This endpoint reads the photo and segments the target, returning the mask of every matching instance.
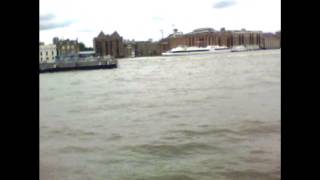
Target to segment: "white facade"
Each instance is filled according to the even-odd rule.
[[[39,48],[39,63],[40,63],[49,62],[47,63],[55,62],[56,56],[57,56],[57,52],[56,45],[52,44],[48,44],[50,45],[40,45]]]

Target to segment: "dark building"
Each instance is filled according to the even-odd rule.
[[[154,56],[161,55],[160,48],[160,44],[158,42],[146,41],[137,41],[139,42],[135,42],[134,46],[135,54],[136,57],[143,56]]]
[[[281,31],[277,31],[276,34],[277,37],[281,39]]]
[[[276,49],[281,48],[281,33],[279,32],[274,33],[276,34],[272,33],[263,33],[262,36],[262,40],[260,46],[260,48],[265,49]]]
[[[132,41],[128,40],[124,40],[123,44],[124,46],[124,57],[135,57],[135,42],[133,39]]]
[[[79,47],[78,40],[68,40],[70,39],[63,40],[56,37],[54,38],[53,39],[53,44],[55,44],[57,49],[57,56],[61,58],[66,57],[68,57],[77,56],[77,55],[79,51]]]
[[[105,56],[110,55],[110,56],[118,58],[125,57],[125,48],[123,43],[123,39],[116,31],[110,35],[106,35],[101,31],[99,35],[93,40],[94,50],[97,56]]]

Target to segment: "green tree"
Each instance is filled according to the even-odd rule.
[[[86,48],[84,43],[80,42],[79,45],[79,50],[81,51],[85,51]]]
[[[93,51],[94,49],[91,47],[87,47],[89,48],[85,48],[85,50],[89,51]]]

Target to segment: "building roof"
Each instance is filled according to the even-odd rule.
[[[55,44],[51,44],[43,45],[45,44],[41,45],[40,43],[39,47],[42,48],[56,48],[56,45]]]
[[[120,37],[120,35],[116,32],[118,31],[114,31],[111,35],[112,36]]]
[[[101,31],[98,36],[98,38],[101,38],[105,36],[106,35],[102,32],[104,31]]]
[[[111,38],[112,39],[117,39],[122,37],[117,33],[119,32],[115,31],[110,35],[108,34],[104,34],[102,30],[96,38],[94,38],[94,40],[99,39],[107,39]]]

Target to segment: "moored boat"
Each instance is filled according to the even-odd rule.
[[[172,49],[166,52],[162,53],[163,56],[170,56],[185,55],[202,54],[216,53],[223,52],[230,52],[231,50],[231,49],[225,46],[216,46],[198,47],[187,47],[179,46],[177,47]]]
[[[231,52],[241,52],[249,50],[245,47],[246,46],[241,45],[239,46],[234,46],[231,50]]]

